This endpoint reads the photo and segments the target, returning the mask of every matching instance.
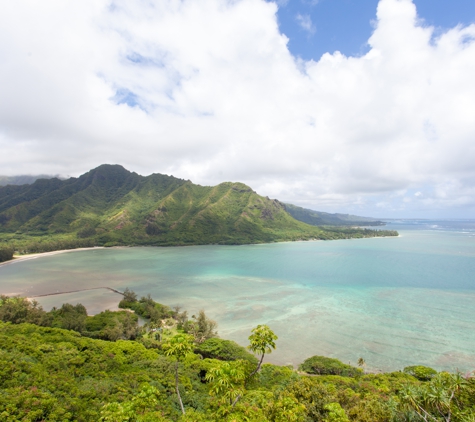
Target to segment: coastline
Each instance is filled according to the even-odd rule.
[[[364,357],[370,366],[376,368],[381,368],[385,371],[386,365],[381,363],[379,356],[384,356],[387,352],[400,345],[404,346],[403,342],[412,340],[412,336],[401,336],[401,332],[392,332],[390,339],[398,338],[403,339],[399,342],[395,340],[383,343],[376,341],[376,334],[379,329],[373,329],[369,323],[366,325],[359,323],[358,313],[353,312],[355,308],[362,309],[367,309],[371,316],[378,321],[378,317],[385,317],[386,314],[374,312],[377,307],[386,307],[392,303],[399,302],[398,298],[401,297],[401,303],[406,304],[408,310],[415,309],[424,309],[423,305],[426,303],[426,298],[429,297],[427,288],[423,289],[424,294],[414,295],[414,290],[409,294],[398,293],[398,290],[391,290],[383,289],[373,295],[375,300],[367,300],[366,296],[360,296],[360,290],[354,290],[354,294],[348,299],[342,292],[345,289],[327,289],[330,294],[325,296],[324,291],[312,296],[313,289],[311,285],[307,285],[297,286],[291,285],[289,290],[278,290],[280,285],[276,285],[276,294],[272,295],[271,289],[263,289],[260,296],[263,300],[255,300],[247,292],[241,278],[237,277],[234,279],[229,277],[227,272],[222,278],[223,285],[227,288],[235,286],[238,293],[235,295],[236,299],[232,306],[228,309],[223,306],[220,302],[211,303],[208,297],[202,297],[194,292],[199,292],[198,287],[189,295],[192,297],[193,305],[198,308],[210,309],[210,315],[219,322],[221,334],[223,338],[228,338],[238,341],[238,336],[242,344],[246,341],[248,334],[247,330],[241,335],[235,322],[240,318],[244,318],[248,315],[252,315],[253,321],[264,319],[263,322],[269,324],[279,335],[281,339],[282,345],[277,353],[284,349],[289,351],[284,354],[281,360],[273,351],[272,359],[284,365],[288,362],[301,362],[304,357],[294,359],[287,356],[291,356],[291,350],[305,350],[305,348],[318,347],[318,354],[329,356],[337,356],[343,361],[350,360],[354,361],[354,356],[350,354],[345,354],[342,346],[347,341],[333,341],[333,335],[332,330],[336,333],[341,333],[343,328],[347,327],[349,333],[351,326],[355,326],[351,334],[352,344],[360,350],[364,351]],[[386,274],[381,271],[387,268],[384,255],[390,253],[395,250],[399,251],[404,249],[405,243],[380,241],[374,247],[372,242],[364,242],[366,245],[357,246],[361,242],[345,242],[342,246],[345,251],[348,246],[357,251],[365,251],[366,256],[369,248],[378,252],[371,261],[371,271],[365,273],[370,277],[374,272],[374,267],[382,267],[376,274]],[[435,341],[443,352],[436,364],[428,362],[429,366],[435,366],[448,369],[455,367],[464,367],[469,358],[463,354],[463,350],[471,349],[464,346],[458,354],[457,351],[456,341],[448,341],[446,345],[440,343],[440,339],[452,339],[448,336],[446,331],[442,331],[435,336]],[[309,244],[311,243],[317,246],[325,253],[321,255],[323,259],[318,261],[329,261],[334,256],[340,255],[330,255],[329,252],[338,252],[341,248],[336,244],[340,242],[314,242],[302,241],[300,242],[283,242],[291,245],[295,243],[306,244],[312,249]],[[303,327],[306,333],[311,333],[313,328],[316,334],[306,335],[309,339],[312,337],[319,338],[318,342],[310,342],[306,345],[297,341],[298,339],[291,338],[291,333],[288,327],[292,327],[296,328]],[[427,339],[423,337],[409,352],[410,356],[414,356],[415,361],[424,363],[427,355],[423,346],[427,343]],[[151,292],[155,298],[167,304],[176,304],[183,305],[185,309],[190,309],[190,305],[183,303],[181,298],[175,292],[172,299],[162,299],[163,294],[166,293],[163,289],[157,290],[160,293]],[[50,297],[51,301],[59,301],[54,306],[60,306],[62,302],[75,303],[70,298],[72,297],[79,302],[84,303],[77,292],[73,295],[55,295]],[[201,289],[207,288],[211,295],[218,291],[219,283],[221,281],[210,276],[208,281],[201,277],[198,281],[206,281]],[[284,303],[285,302],[288,312],[284,312],[275,316],[272,314],[267,315],[266,312],[273,311],[273,309],[270,305],[271,300]],[[401,368],[405,365],[409,365],[414,362],[404,362],[400,357],[408,353],[407,349],[397,354],[397,359],[393,359],[388,365],[392,368]],[[117,279],[113,275],[108,285],[108,277],[98,277],[101,281],[99,286],[112,286]],[[338,317],[346,315],[350,317],[340,319],[346,323],[339,324],[338,328],[334,330],[325,328],[335,321],[339,321]],[[254,294],[259,289],[262,283],[256,283],[250,278],[248,286]],[[468,302],[467,306],[461,307],[462,303],[458,303],[456,308],[457,312],[464,312],[460,309],[467,309],[473,305],[473,302],[467,298],[463,303]],[[65,255],[63,258],[68,261],[73,261],[77,259],[83,261],[82,256],[70,255]],[[287,297],[296,297],[298,296],[304,296],[301,302],[289,303]],[[33,262],[20,267],[43,266],[47,263],[39,260],[36,264]],[[405,230],[402,238],[406,237],[406,244],[415,233]],[[364,325],[371,334],[366,340],[361,329]],[[90,254],[91,258],[96,256],[99,261],[106,251],[102,251],[95,254]],[[253,248],[247,255],[253,259],[259,248]],[[111,293],[107,293],[107,297],[116,301],[121,297]],[[134,251],[130,247],[130,250],[118,251],[120,255],[128,255]],[[230,328],[226,331],[237,332],[234,336],[225,334],[226,322]],[[435,245],[432,237],[422,239],[430,245]],[[102,292],[99,290],[93,290],[86,295],[91,298],[93,294]],[[17,267],[4,267],[9,272],[16,272]],[[105,302],[101,299],[93,300],[101,305]],[[91,268],[90,274],[97,275],[95,268]],[[387,248],[379,248],[379,243],[387,245]],[[377,327],[386,326],[385,321],[382,321]],[[90,311],[87,305],[88,313],[94,314],[100,311]],[[218,257],[222,257],[221,252],[226,248],[220,248]],[[153,283],[157,282],[158,276],[153,276]],[[202,256],[210,256],[205,249]],[[226,255],[236,255],[233,250]],[[31,257],[34,255],[24,255],[23,259]],[[432,306],[432,301],[427,299],[427,304]],[[246,301],[250,301],[252,306],[246,306]],[[419,333],[425,333],[424,325]],[[163,268],[160,272],[160,277],[164,275]],[[403,327],[396,326],[392,328],[396,330]],[[258,244],[253,246],[262,246],[270,244]],[[282,318],[287,314],[292,318]],[[452,333],[455,327],[452,325],[450,329]],[[391,271],[392,274],[397,274],[399,271]],[[272,249],[268,254],[274,256]],[[182,259],[178,260],[181,268]],[[405,251],[411,254],[412,249]],[[437,253],[437,260],[440,260],[439,254]],[[345,310],[352,311],[349,313],[344,313]],[[148,287],[144,292],[151,291]],[[313,303],[313,309],[308,303]],[[272,246],[279,246],[276,242]],[[440,252],[438,246],[435,251]],[[151,274],[158,274],[152,270]],[[322,300],[327,296],[329,300]],[[73,286],[78,286],[78,283],[74,283]],[[448,305],[445,299],[443,304]],[[49,290],[55,292],[56,288]],[[48,254],[37,254],[43,256]],[[359,334],[354,337],[355,332]],[[46,297],[40,300],[47,300]],[[297,256],[302,256],[300,252]],[[293,277],[291,273],[288,277]],[[61,291],[62,287],[57,287]],[[437,293],[437,298],[441,295]],[[290,337],[290,341],[285,339]],[[316,347],[311,345],[316,343]],[[159,248],[149,248],[152,249],[161,249]],[[55,261],[60,258],[54,258]],[[409,298],[411,300],[408,305]],[[360,341],[361,337],[364,341]],[[134,289],[135,286],[130,286]]]
[[[24,255],[14,256],[12,260],[6,261],[0,263],[0,267],[6,265],[12,264],[17,262],[35,259],[46,256],[50,256],[64,253],[80,251],[100,249],[105,249],[105,247],[99,246],[94,247],[80,248],[72,249],[58,250],[54,251],[29,254]]]
[[[21,255],[14,255],[13,259],[6,261],[0,263],[0,267],[18,262],[34,259],[47,256],[51,256],[59,254],[79,251],[83,251],[101,249],[106,249],[104,246],[92,246],[94,247],[89,247],[57,250],[53,251],[29,254]],[[143,245],[130,246],[126,245],[107,247],[107,249],[128,248],[131,247],[176,247],[199,246],[217,245],[222,246],[240,246],[263,245],[282,243],[312,242],[321,241],[329,241],[325,239],[310,238],[312,239],[306,239],[288,240],[272,242],[266,242],[238,244],[223,245],[219,244],[208,244],[174,245],[161,246]],[[368,239],[401,237],[400,233],[396,236],[377,236],[357,238],[335,239],[330,240],[357,240]]]
[[[97,287],[62,291],[51,292],[33,295],[29,295],[25,298],[31,302],[34,301],[38,302],[45,310],[49,310],[54,307],[58,308],[65,303],[75,304],[80,303],[86,307],[88,316],[92,316],[107,310],[112,311],[117,311],[121,310],[118,306],[119,302],[123,299],[123,292],[114,288],[105,286]],[[95,300],[100,297],[100,301]]]

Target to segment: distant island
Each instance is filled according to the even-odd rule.
[[[196,185],[189,181],[162,174],[154,174],[145,177],[129,171],[119,165],[102,165],[78,177],[62,180],[58,178],[38,179],[29,184],[0,186],[0,247],[4,252],[0,258],[9,255],[12,249],[20,253],[31,253],[73,248],[99,246],[171,246],[217,244],[245,244],[305,240],[326,240],[386,236],[398,236],[396,231],[367,229],[355,226],[383,225],[381,221],[363,217],[317,212],[260,196],[247,185],[236,182],[225,182],[213,187]]]

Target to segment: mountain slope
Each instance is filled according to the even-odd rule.
[[[337,213],[333,214],[324,212],[316,211],[300,207],[290,204],[285,204],[286,211],[296,219],[311,225],[321,226],[325,225],[340,226],[380,226],[385,225],[385,223],[376,219],[346,214],[341,214]]]
[[[13,185],[19,185],[30,184],[34,183],[38,179],[50,179],[56,176],[44,175],[26,175],[10,176],[6,176],[0,175],[0,186]]]
[[[130,172],[118,165],[103,165],[79,177],[65,180],[53,179],[41,179],[30,185],[0,187],[0,240],[15,240],[36,239],[61,240],[88,239],[88,245],[176,245],[217,243],[232,244],[252,243],[304,239],[327,239],[381,235],[382,232],[342,230],[315,227],[296,220],[286,210],[286,206],[278,201],[259,196],[249,187],[241,183],[226,182],[213,187],[205,187],[170,176],[155,174],[146,177]]]

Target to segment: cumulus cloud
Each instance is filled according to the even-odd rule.
[[[475,26],[456,27],[435,36],[434,28],[422,26],[411,0],[381,0],[378,5],[374,31],[368,42],[371,50],[362,57],[347,57],[337,52],[325,54],[319,61],[303,61],[292,56],[287,47],[288,38],[279,32],[276,15],[278,5],[260,0],[166,0],[154,2],[132,0],[96,1],[51,0],[46,3],[27,0],[0,3],[0,174],[43,173],[77,175],[101,163],[119,163],[142,174],[162,172],[209,185],[230,179],[247,183],[260,193],[316,209],[385,215],[437,211],[444,215],[469,213],[475,206],[475,120],[472,115],[475,108]]]

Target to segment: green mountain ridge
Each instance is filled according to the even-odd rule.
[[[57,178],[36,180],[33,184],[17,186],[9,185],[0,188],[0,241],[22,241],[29,239],[72,240],[76,239],[89,240],[88,245],[176,245],[220,243],[225,244],[238,244],[313,239],[333,239],[353,237],[369,237],[392,234],[379,231],[318,227],[309,225],[292,217],[283,203],[260,196],[249,187],[239,182],[225,182],[213,187],[196,185],[189,181],[161,174],[154,174],[145,177],[129,171],[119,165],[102,165],[76,178],[61,180]]]
[[[13,185],[19,185],[30,184],[34,183],[37,179],[50,179],[58,176],[46,175],[22,175],[10,176],[0,175],[0,186]]]
[[[354,215],[337,213],[328,213],[304,208],[289,204],[285,204],[286,211],[296,219],[311,225],[322,226],[322,225],[345,226],[382,226],[386,224],[382,221],[368,217],[363,217]]]

